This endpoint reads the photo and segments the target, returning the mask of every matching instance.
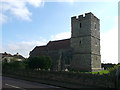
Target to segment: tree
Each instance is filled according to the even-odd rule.
[[[51,61],[50,57],[46,56],[41,56],[37,57],[32,57],[28,58],[28,64],[29,68],[34,69],[38,69],[38,68],[47,70],[48,69],[51,67]]]
[[[111,74],[115,75],[116,73],[117,68],[120,66],[120,64],[116,64],[115,66],[114,64],[114,67],[108,69],[108,70]]]
[[[25,64],[23,62],[17,61],[13,61],[11,62],[7,63],[9,62],[3,62],[2,64],[2,68],[5,69],[12,69],[10,68],[17,69],[25,69]]]
[[[51,58],[47,56],[44,56],[43,59],[43,69],[47,70],[48,69],[51,67]]]

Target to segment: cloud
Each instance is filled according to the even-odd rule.
[[[51,36],[51,40],[57,40],[66,39],[71,37],[71,33],[69,32],[64,32],[54,35]]]
[[[20,19],[28,21],[31,21],[31,18],[30,18],[32,14],[29,10],[27,6],[27,4],[29,4],[35,7],[38,7],[44,4],[41,4],[44,2],[41,0],[1,0],[0,6],[1,10],[0,8],[0,14],[1,18],[0,19],[0,23],[2,23],[2,24],[6,22],[8,19],[6,18],[11,17],[13,17],[14,16]]]
[[[40,40],[34,41],[25,41],[14,43],[10,43],[4,46],[2,51],[4,52],[8,52],[12,54],[14,54],[18,52],[19,53],[25,57],[29,57],[29,52],[35,48],[37,46],[46,45],[49,41],[44,38],[40,37]],[[62,32],[64,33],[55,34],[57,35],[52,35],[50,38],[50,40],[59,40],[63,39],[70,38],[70,32]]]
[[[44,1],[42,0],[27,0],[28,3],[36,7],[38,7],[42,5],[43,6],[44,5]]]
[[[117,24],[114,26],[109,30],[106,31],[108,32],[101,32],[101,42],[100,40],[101,46],[101,62],[104,63],[102,62],[107,63],[118,63],[118,28]],[[64,32],[62,33],[61,33],[54,35],[51,36],[51,40],[57,40],[66,39],[71,37],[71,32]],[[114,22],[118,23],[117,22],[118,19],[116,17]]]
[[[100,40],[101,46],[101,62],[104,63],[102,62],[107,63],[118,63],[118,29],[117,20],[118,20],[116,17],[114,22],[117,24],[114,26],[109,30],[106,31],[108,32],[101,32],[101,42]],[[71,32],[64,32],[62,33],[61,33],[54,35],[51,36],[51,40],[57,40],[66,39],[71,37]]]
[[[44,6],[44,3],[47,2],[68,2],[72,4],[75,2],[98,2],[96,1],[101,2],[101,0],[90,0],[92,1],[88,0],[1,0],[0,5],[0,17],[1,15],[0,20],[0,24],[2,24],[8,21],[10,17],[16,17],[21,20],[31,21],[32,11],[31,13],[27,5],[29,4],[30,5],[34,7],[37,7]],[[103,1],[107,2],[105,1],[109,2],[114,0],[102,0],[103,3]],[[118,0],[113,1],[116,2],[114,1],[118,2]]]
[[[108,63],[117,63],[118,61],[118,41],[117,37],[118,39],[117,32],[114,28],[113,30],[111,30],[101,35],[101,58],[102,62],[106,63],[110,62]]]
[[[0,13],[0,26],[2,23],[6,23],[7,19],[7,16],[4,15]]]
[[[111,29],[106,32],[101,32],[101,60],[103,64],[103,62],[106,63],[118,63],[118,32],[117,25],[115,26]],[[40,38],[40,40],[38,41],[23,41],[21,42],[8,44],[8,45],[3,47],[6,47],[2,50],[5,52],[5,51],[10,53],[13,54],[17,53],[17,52],[21,54],[26,57],[30,56],[29,55],[29,52],[36,46],[46,45],[48,42],[49,41],[44,38]],[[61,33],[54,35],[53,34],[50,38],[50,40],[54,41],[52,40],[57,40],[66,39],[71,37],[71,33],[69,32],[64,32],[62,33]]]
[[[12,54],[14,54],[18,52],[19,53],[25,57],[28,57],[29,56],[29,52],[36,46],[44,45],[48,42],[44,40],[39,40],[41,41],[24,41],[15,43],[11,43],[3,47],[3,52],[8,52]]]
[[[118,63],[118,30],[117,21],[115,21],[116,23],[116,25],[112,28],[106,32],[103,33],[102,31],[101,35],[101,58],[102,62],[107,63]]]
[[[48,1],[59,2],[78,2],[80,0],[45,0]]]
[[[120,0],[43,0],[46,2],[71,2],[69,3],[74,2],[116,2],[114,1],[118,2]]]

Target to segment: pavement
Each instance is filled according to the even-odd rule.
[[[50,85],[42,84],[35,82],[27,81],[13,78],[3,76],[2,79],[2,90],[9,90],[7,89],[15,90],[13,89],[18,90],[28,90],[32,89],[30,90],[36,89],[40,90],[45,89],[46,90],[47,89],[54,90],[58,89],[63,90],[68,90],[68,89],[55,86]]]

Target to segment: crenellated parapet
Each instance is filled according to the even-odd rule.
[[[97,20],[99,20],[95,15],[90,12],[89,13],[85,13],[85,15],[82,15],[84,14],[77,16],[79,17],[75,16],[74,16],[70,19],[75,20],[82,20],[80,21],[87,19],[88,20],[89,19],[93,19],[93,18]]]

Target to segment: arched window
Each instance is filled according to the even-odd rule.
[[[79,42],[80,47],[83,42],[82,41],[82,37]]]
[[[94,25],[95,31],[97,27],[95,22]]]
[[[82,43],[81,39],[79,43],[81,44]]]
[[[81,29],[82,25],[80,22],[80,27]]]

